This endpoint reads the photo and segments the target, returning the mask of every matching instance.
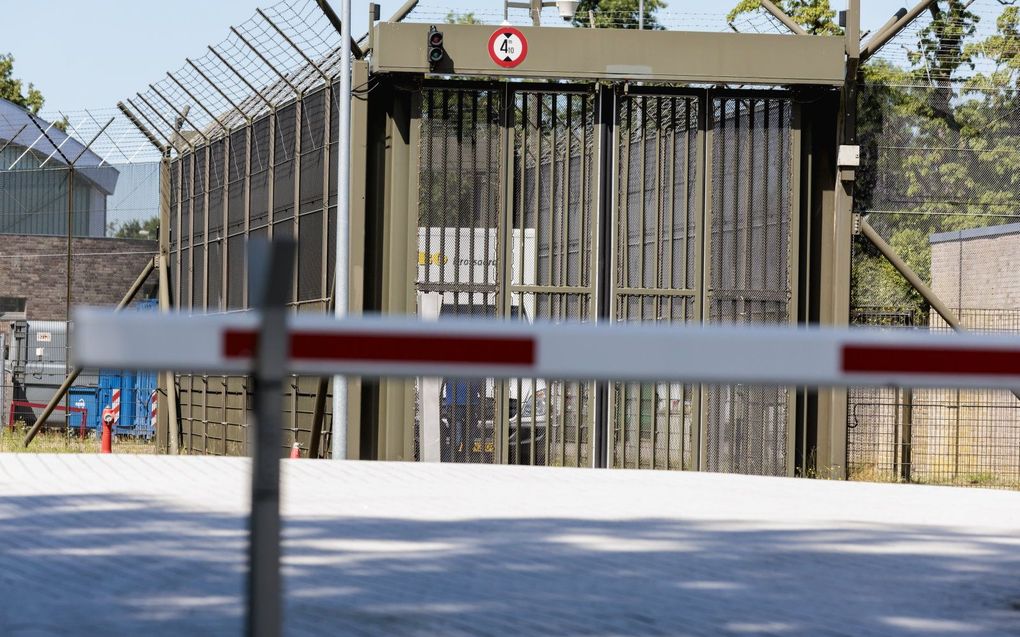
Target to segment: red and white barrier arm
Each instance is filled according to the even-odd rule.
[[[542,324],[477,320],[426,322],[401,318],[362,318],[337,321],[327,316],[295,316],[291,321],[288,372],[313,375],[347,374],[369,376],[521,377],[824,386],[877,385],[1020,388],[1020,338],[1011,336],[947,335],[893,331],[767,327],[705,327],[701,326]],[[191,316],[120,313],[87,309],[76,312],[72,346],[79,366],[246,374],[252,367],[258,318],[254,313]]]

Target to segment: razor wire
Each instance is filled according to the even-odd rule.
[[[122,102],[164,147],[179,152],[221,137],[282,105],[332,81],[340,68],[340,35],[314,0],[284,0],[264,9],[258,9],[253,17],[230,29],[228,36],[220,43],[208,47],[202,56],[186,59],[183,65]]]

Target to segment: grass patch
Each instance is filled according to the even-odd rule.
[[[85,454],[100,452],[100,440],[91,433],[84,439],[80,438],[77,429],[70,433],[56,430],[44,430],[38,434],[27,449],[21,444],[28,429],[18,422],[14,429],[3,427],[0,431],[0,453],[52,453]],[[146,454],[154,454],[158,452],[154,442],[128,436],[115,436],[113,443],[113,453]]]

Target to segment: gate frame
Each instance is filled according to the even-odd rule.
[[[808,239],[811,219],[820,215],[809,202],[816,190],[825,200],[831,184],[811,180],[802,167],[816,164],[806,146],[812,136],[801,135],[804,119],[824,121],[828,118],[805,117],[799,103],[834,93],[827,89],[760,89],[748,90],[678,86],[640,86],[618,82],[560,84],[549,82],[463,79],[381,74],[369,100],[368,111],[376,113],[376,126],[386,130],[385,140],[367,164],[379,168],[365,172],[365,179],[374,180],[376,189],[392,195],[377,202],[369,197],[369,218],[383,219],[379,228],[366,227],[366,253],[379,249],[378,272],[366,272],[366,285],[378,276],[378,304],[367,304],[370,295],[366,286],[366,311],[412,315],[415,311],[416,265],[410,257],[416,253],[421,126],[420,113],[421,89],[431,88],[503,90],[504,102],[499,143],[502,181],[500,189],[500,231],[512,226],[512,165],[508,159],[514,143],[512,99],[517,94],[547,87],[552,92],[594,93],[596,136],[594,218],[599,219],[592,249],[598,265],[593,282],[593,317],[607,321],[612,315],[616,297],[614,243],[617,214],[618,145],[617,106],[621,93],[694,97],[699,103],[698,178],[700,210],[695,214],[700,227],[695,258],[699,293],[694,294],[695,314],[705,320],[707,273],[705,259],[711,238],[711,179],[712,137],[710,109],[717,97],[751,97],[789,99],[791,104],[791,207],[789,244],[790,322],[819,322],[819,312],[805,312],[805,305],[817,288],[808,284],[809,265],[822,247]],[[407,424],[414,421],[414,387],[409,381],[387,380],[366,383],[363,437],[362,457],[397,460],[413,459],[413,433]],[[787,475],[808,474],[804,460],[819,455],[796,452],[819,438],[817,431],[825,426],[817,417],[806,418],[803,408],[811,392],[804,387],[789,392],[787,412]],[[612,440],[608,424],[612,401],[607,383],[597,383],[593,397],[595,418],[591,450],[595,467],[610,465]],[[692,468],[705,468],[704,389],[698,387],[692,415]],[[507,281],[511,267],[508,243],[497,275],[499,282]],[[507,462],[506,431],[496,441],[498,457]],[[501,286],[503,311],[509,303],[510,285]],[[506,392],[502,392],[503,404],[496,410],[506,414]],[[406,184],[404,193],[394,192],[396,184]],[[823,154],[835,160],[835,146]]]
[[[366,254],[385,246],[375,270],[365,265],[365,311],[413,314],[416,270],[412,261],[418,216],[417,179],[420,168],[420,122],[415,94],[441,77],[459,87],[505,85],[528,86],[536,75],[552,82],[568,80],[596,81],[598,137],[596,218],[600,220],[595,249],[598,260],[595,288],[596,319],[607,319],[614,298],[603,281],[615,276],[610,261],[616,185],[616,158],[603,151],[609,138],[616,142],[615,98],[611,93],[628,80],[669,83],[671,87],[631,87],[635,90],[704,94],[704,106],[716,95],[788,95],[796,102],[812,104],[811,109],[793,108],[794,160],[791,230],[791,315],[798,323],[840,326],[848,323],[849,255],[852,185],[837,163],[838,148],[852,124],[845,115],[857,66],[847,63],[851,44],[842,37],[665,32],[639,34],[623,30],[524,28],[528,40],[544,45],[531,47],[528,60],[516,69],[498,69],[476,44],[494,28],[482,25],[442,25],[448,56],[438,74],[430,74],[425,53],[428,24],[382,23],[375,25],[370,71],[378,84],[368,97],[369,132],[383,133],[384,144],[371,143],[364,172],[356,166],[356,178],[366,179],[368,192],[389,193],[376,200],[367,196]],[[787,448],[787,474],[845,477],[846,391],[803,388],[791,393]],[[407,423],[413,422],[413,385],[404,381],[365,382],[361,458],[413,459],[413,436]],[[609,459],[608,386],[599,383],[596,387],[595,425],[592,438],[594,465],[606,466]],[[705,116],[702,169],[703,225],[710,221],[711,194],[704,182],[712,157],[708,112]],[[505,173],[513,140],[504,121],[500,145]],[[650,51],[669,52],[652,65],[630,64]],[[698,469],[703,467],[705,436],[700,432],[702,391],[698,415]],[[725,86],[734,82],[787,88],[743,91]],[[591,59],[582,64],[563,50],[580,45]],[[509,215],[508,180],[504,179],[500,214]],[[704,61],[704,46],[732,53]],[[710,87],[677,86],[711,79]],[[378,289],[377,304],[369,303],[371,287]],[[633,53],[633,38],[641,38],[641,52]],[[704,287],[704,252],[698,262]],[[375,229],[371,217],[382,220]],[[504,444],[499,457],[507,459]]]
[[[599,155],[594,159],[596,216],[600,221],[593,246],[599,267],[595,277],[595,314],[611,312],[614,271],[610,260],[616,191],[615,124],[615,90],[629,81],[689,85],[678,90],[722,94],[734,83],[785,87],[794,96],[808,95],[817,105],[802,117],[801,170],[793,172],[800,185],[800,234],[791,249],[801,254],[795,292],[799,322],[843,325],[848,318],[848,296],[839,294],[849,286],[850,195],[837,166],[837,147],[843,139],[845,106],[854,76],[845,57],[851,43],[840,37],[631,31],[607,29],[524,28],[533,44],[528,59],[515,69],[496,68],[479,42],[486,42],[494,27],[481,25],[443,25],[447,57],[438,75],[430,74],[425,54],[428,24],[378,23],[373,29],[371,62],[359,61],[354,64],[354,85],[368,87],[354,101],[352,135],[352,311],[411,314],[415,309],[417,197],[420,168],[420,89],[430,78],[445,76],[463,86],[485,79],[540,78],[547,81],[579,80],[596,85],[596,124]],[[351,385],[349,458],[413,459],[413,436],[408,435],[413,417],[413,387],[403,381],[366,379]],[[794,429],[797,471],[805,476],[818,464],[839,478],[845,459],[845,391],[839,414],[840,394],[800,392],[797,401],[797,425]],[[599,407],[592,442],[596,466],[606,464],[608,409]],[[181,297],[183,263],[171,259],[164,296],[174,299]],[[169,161],[179,169],[196,170],[194,148]],[[710,129],[705,124],[702,169],[711,164]],[[506,172],[513,141],[505,132],[500,144]],[[175,207],[164,211],[180,223],[184,203],[179,195]],[[606,385],[596,388],[597,406],[608,402]],[[290,101],[271,108],[270,127],[276,126],[276,116]],[[247,164],[245,165],[244,208],[250,208]],[[501,215],[509,214],[509,192],[504,191]],[[210,148],[206,144],[204,169],[208,172]],[[710,192],[703,192],[703,206],[710,206]],[[248,121],[245,140],[253,134]],[[226,262],[228,246],[219,257]]]

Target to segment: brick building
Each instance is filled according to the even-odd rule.
[[[64,327],[67,296],[67,237],[28,235],[0,235],[0,342],[7,351],[0,359],[0,423],[7,424],[10,401],[47,402],[66,374]],[[158,244],[154,241],[81,237],[72,239],[71,307],[82,305],[114,306],[119,302],[157,250]],[[153,273],[135,298],[140,299],[155,297],[158,278]],[[80,376],[75,387],[95,386],[97,379],[93,373]],[[19,415],[31,421],[31,413],[21,406]],[[59,424],[64,417],[57,412],[49,421]]]
[[[1009,391],[980,389],[951,390],[926,389],[914,392],[913,425],[913,454],[914,472],[919,479],[985,484],[1017,485],[1020,478],[1020,400]],[[932,290],[956,313],[962,324],[967,330],[1020,333],[1020,222],[937,234],[930,236]],[[950,331],[943,320],[934,311],[930,313],[930,326],[941,333]]]
[[[0,319],[16,318],[3,312],[20,312],[29,320],[66,320],[66,300],[67,280],[66,263],[67,237],[20,235],[3,235],[0,239]],[[157,241],[101,238],[72,238],[71,305],[116,305],[147,262],[158,250]],[[138,298],[154,297],[157,285],[156,276],[151,276]]]
[[[974,328],[993,328],[997,325],[976,324],[975,310],[1016,311],[1020,311],[1020,222],[931,235],[931,281],[934,292],[951,307],[962,310],[964,324]],[[997,326],[1003,329],[1017,329],[1013,323]]]

